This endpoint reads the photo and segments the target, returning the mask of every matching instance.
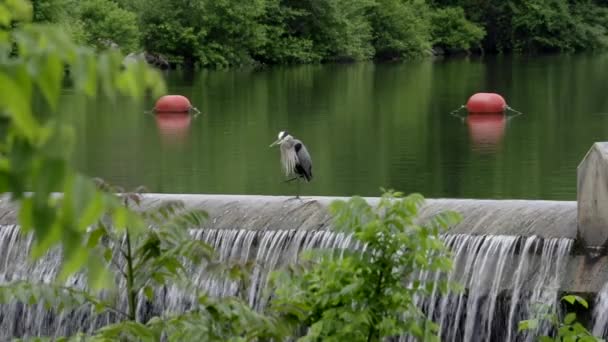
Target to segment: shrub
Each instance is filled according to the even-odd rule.
[[[337,341],[380,341],[389,336],[409,334],[428,341],[438,340],[438,326],[428,319],[415,302],[415,297],[430,294],[436,285],[445,294],[450,285],[441,280],[438,286],[431,281],[427,283],[415,279],[416,272],[433,271],[448,271],[452,266],[448,251],[439,238],[439,233],[460,219],[458,214],[451,212],[440,213],[425,224],[419,224],[416,219],[424,199],[419,195],[412,195],[399,199],[400,194],[388,192],[381,198],[377,207],[371,207],[363,198],[355,197],[346,202],[340,201],[334,202],[331,207],[335,224],[339,232],[352,235],[355,240],[365,247],[360,250],[331,251],[309,255],[306,263],[300,271],[276,274],[274,280],[278,285],[277,294],[272,304],[272,308],[283,315],[285,319],[308,329],[304,341],[330,340]]]
[[[139,29],[137,23],[137,15],[124,9],[120,8],[117,4],[110,0],[83,0],[77,4],[77,19],[82,22],[86,43],[101,48],[109,47],[113,43],[117,44],[123,51],[128,52],[135,51],[139,45]]]
[[[463,9],[459,7],[447,7],[434,10],[430,15],[432,44],[441,48],[451,50],[468,50],[472,47],[479,45],[485,34],[485,30],[481,27],[467,20]]]
[[[373,45],[375,49],[377,58],[384,59],[390,59],[408,57],[419,57],[425,55],[429,55],[431,50],[429,25],[427,16],[428,8],[422,4],[397,0],[377,0],[376,5],[373,9],[370,14],[373,30]]]

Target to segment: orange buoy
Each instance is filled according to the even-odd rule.
[[[168,113],[166,112],[180,113],[189,112],[192,107],[191,103],[185,96],[179,95],[166,95],[159,98],[156,103],[154,109],[158,113]]]
[[[504,99],[501,95],[494,93],[477,93],[472,95],[467,102],[466,107],[469,113],[501,113],[505,111],[507,107],[506,101]]]

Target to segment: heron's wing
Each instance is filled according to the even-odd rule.
[[[312,160],[306,148],[302,142],[296,139],[294,146],[295,151],[298,158],[298,164],[303,170],[307,179],[308,180],[312,179]]]

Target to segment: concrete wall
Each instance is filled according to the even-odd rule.
[[[232,195],[145,194],[142,205],[145,209],[159,205],[165,201],[183,201],[188,207],[206,210],[210,215],[206,228],[227,229],[304,229],[308,230],[327,229],[331,224],[331,219],[326,207],[333,201],[347,198],[339,197],[305,197],[301,200],[290,197],[276,196]],[[454,210],[463,214],[463,221],[451,229],[451,233],[473,234],[480,235],[488,234],[529,236],[534,235],[546,238],[576,238],[576,202],[556,201],[502,200],[438,199],[428,199],[420,214],[422,219],[445,210]],[[16,207],[6,199],[0,201],[0,224],[16,224]],[[378,198],[365,198],[372,205],[378,202]]]

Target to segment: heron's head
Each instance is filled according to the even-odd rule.
[[[294,138],[286,131],[280,131],[278,135],[278,139],[269,146],[270,147],[277,146],[275,145],[280,145],[286,141],[287,141]]]

